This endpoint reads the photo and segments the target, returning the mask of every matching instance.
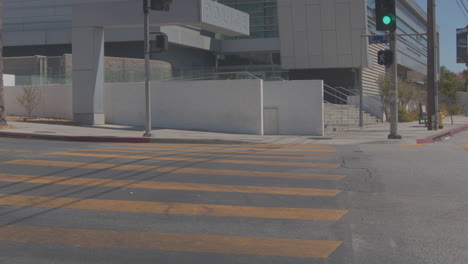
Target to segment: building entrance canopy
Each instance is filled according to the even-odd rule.
[[[113,28],[143,27],[144,20],[143,9],[143,0],[124,0],[95,4],[86,4],[78,5],[73,8],[72,35],[73,71],[73,112],[75,121],[86,124],[105,124],[104,107],[104,28]],[[150,26],[157,26],[170,25],[191,26],[228,36],[249,35],[250,27],[248,14],[210,0],[175,0],[169,12],[152,11],[150,17]]]

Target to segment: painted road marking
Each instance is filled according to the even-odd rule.
[[[460,147],[468,147],[468,143],[460,145]]]
[[[304,167],[327,168],[338,168],[342,165],[338,164],[320,163],[287,162],[271,161],[244,160],[215,159],[190,158],[174,157],[159,157],[139,155],[128,155],[110,154],[88,153],[57,152],[53,153],[46,153],[42,155],[74,156],[86,157],[109,158],[121,158],[130,159],[151,160],[174,161],[183,161],[206,162],[218,163],[241,164],[268,165],[269,166],[291,166]]]
[[[182,147],[199,146],[204,146],[225,147],[229,147],[233,148],[242,147],[273,147],[277,148],[282,147],[291,147],[289,146],[298,147],[332,147],[334,146],[329,144],[315,143],[296,143],[274,144],[192,144],[172,143],[128,143],[123,145],[134,146],[178,146]]]
[[[7,149],[0,149],[0,152],[11,152],[26,153],[31,153],[34,151],[28,150],[23,150]]]
[[[414,147],[418,147],[428,145],[426,144],[403,144],[400,146]]]
[[[59,228],[24,226],[5,226],[0,228],[0,240],[30,243],[40,243],[87,247],[122,248],[173,251],[202,252],[210,253],[275,256],[307,258],[327,258],[343,243],[339,241],[313,240],[233,236],[186,234],[155,233],[143,232],[126,232]]]
[[[266,194],[291,195],[313,196],[334,197],[341,193],[342,191],[334,189],[295,188],[279,187],[248,186],[238,185],[227,185],[205,184],[169,182],[147,181],[118,180],[110,179],[84,178],[74,178],[50,176],[36,176],[28,175],[6,174],[0,174],[0,181],[7,182],[35,183],[42,184],[55,184],[68,185],[91,186],[114,187],[137,188],[146,189],[196,191],[213,192],[253,193]]]
[[[275,148],[236,148],[216,147],[181,147],[179,148],[187,149],[195,149],[212,150],[219,149],[228,150],[226,149],[233,150],[244,150],[244,151],[248,150],[271,152],[337,152],[333,149],[324,148],[310,149],[305,149],[301,148],[297,149]],[[168,149],[177,148],[179,147],[161,147],[145,146],[141,146],[138,148],[145,149]]]
[[[239,176],[244,177],[264,177],[277,178],[300,179],[329,180],[333,181],[340,180],[347,177],[343,175],[329,174],[301,173],[273,172],[263,171],[232,170],[216,169],[192,168],[188,168],[164,166],[136,165],[97,163],[71,162],[65,161],[34,160],[21,159],[9,161],[1,163],[5,164],[28,165],[33,166],[49,166],[73,168],[94,169],[100,170],[105,169],[129,171],[149,171],[156,172],[179,173],[190,174],[213,175]]]
[[[159,151],[183,153],[201,153],[196,151],[202,151],[202,153],[220,153],[251,154],[258,154],[276,156],[281,155],[294,156],[315,155],[325,156],[327,155],[334,156],[337,154],[333,152],[320,152],[298,153],[272,153],[261,151],[257,152],[252,150],[250,151],[234,151],[230,149],[226,150],[202,150],[184,149],[180,149],[172,150],[174,149],[166,150],[156,149],[152,151]],[[151,148],[131,147],[105,147],[105,149],[119,150],[123,149],[128,150],[135,150],[148,151],[152,150]]]
[[[56,208],[106,211],[144,213],[175,215],[194,215],[213,216],[236,217],[268,218],[273,219],[312,220],[323,221],[337,221],[347,213],[347,210],[312,209],[300,208],[292,208],[270,207],[221,205],[203,204],[178,203],[158,202],[136,201],[91,199],[56,197],[31,196],[17,195],[0,195],[0,205],[15,206],[21,206],[47,208]]]
[[[116,153],[114,152],[125,153],[148,153],[166,155],[172,155],[195,156],[205,156],[214,157],[212,156],[221,157],[235,157],[248,158],[271,159],[287,159],[310,160],[328,160],[332,157],[305,157],[283,156],[276,156],[254,155],[245,155],[223,154],[217,154],[195,153],[185,153],[177,152],[149,151],[127,150],[121,150],[99,149],[75,149],[71,151],[80,151],[84,152],[88,151],[93,152],[109,152]]]

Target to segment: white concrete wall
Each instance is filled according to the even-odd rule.
[[[235,133],[256,134],[263,135],[263,106],[262,101],[263,95],[262,80],[233,80],[231,81],[202,81],[180,82],[152,82],[152,117],[153,127]],[[107,123],[140,126],[145,125],[144,83],[118,83],[116,84],[106,84],[105,109]]]
[[[264,125],[266,134],[295,135],[315,135],[320,136],[324,134],[323,88],[323,80],[308,80],[306,81],[286,81],[264,82],[264,104],[266,116]]]
[[[50,85],[48,86],[29,86],[39,90],[41,98],[37,107],[32,114],[33,116],[53,118],[72,119],[72,92],[71,85]],[[8,115],[26,116],[25,108],[17,102],[17,98],[22,95],[24,86],[10,86],[4,88],[5,97],[6,111]]]
[[[15,75],[5,74],[3,74],[3,82],[4,86],[15,86],[15,79],[16,81]]]

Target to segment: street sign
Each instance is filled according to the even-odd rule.
[[[457,63],[463,63],[467,64],[468,62],[468,27],[464,27],[466,28],[456,29],[457,35]]]
[[[389,39],[388,35],[376,35],[374,36],[369,36],[369,44],[385,44],[389,43]]]

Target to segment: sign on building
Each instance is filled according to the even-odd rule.
[[[464,27],[466,28],[457,29],[457,63],[463,63],[468,64],[468,27]]]

